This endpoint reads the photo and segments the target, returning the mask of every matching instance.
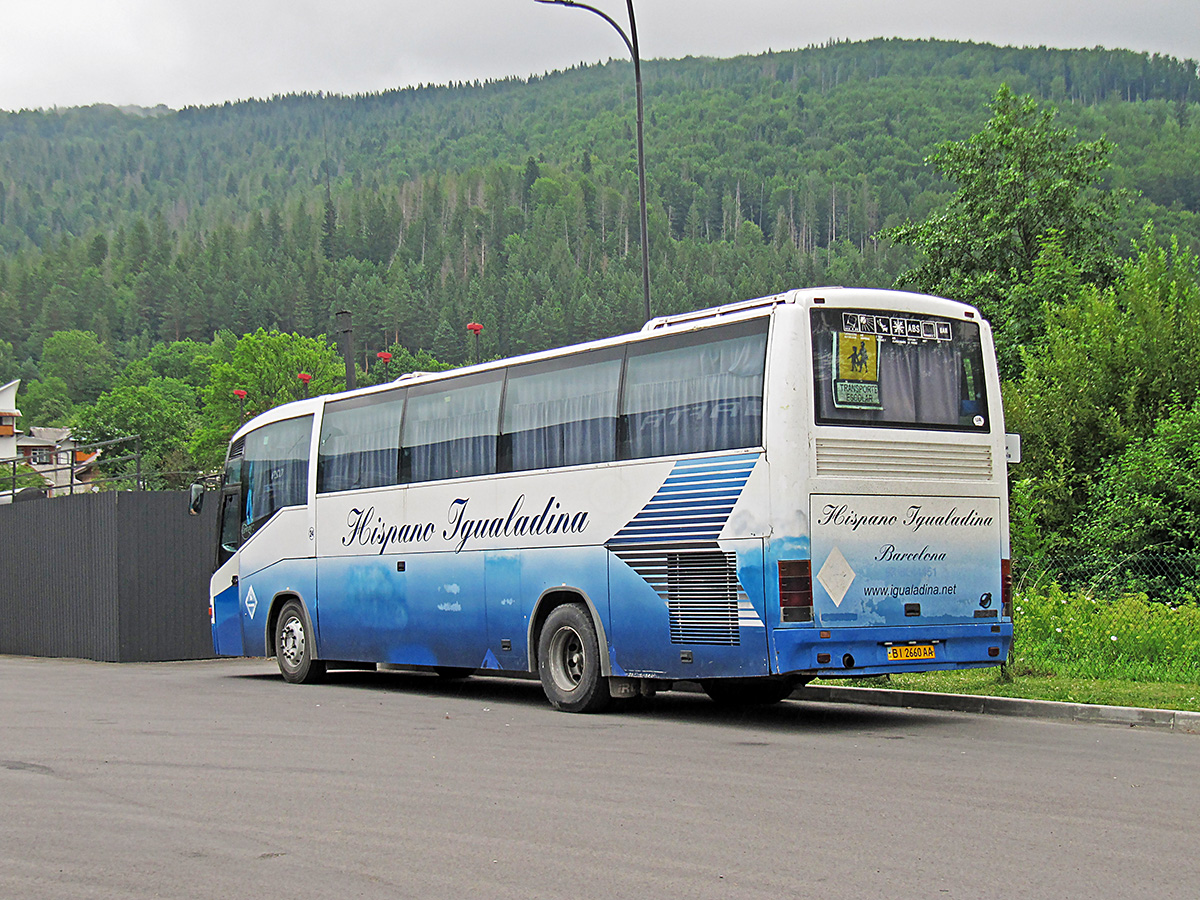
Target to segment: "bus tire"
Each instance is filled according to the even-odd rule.
[[[309,633],[303,608],[297,600],[289,600],[283,606],[276,621],[275,642],[277,664],[285,681],[296,684],[310,684],[322,681],[326,673],[326,663],[313,657],[313,636]]]
[[[604,709],[611,701],[607,678],[603,677],[600,664],[600,653],[596,630],[586,609],[578,604],[565,604],[552,610],[540,631],[538,643],[538,670],[544,693],[553,707],[565,712],[595,712]]]
[[[707,679],[701,681],[701,687],[713,702],[725,707],[760,706],[775,704],[788,698],[797,687],[797,679],[787,676],[775,676],[771,677]]]

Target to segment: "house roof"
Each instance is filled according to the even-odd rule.
[[[44,439],[56,444],[60,444],[71,439],[71,428],[59,428],[43,426],[29,426],[28,431],[31,436]]]
[[[17,443],[18,447],[56,447],[57,445],[55,441],[31,435],[24,435],[17,438]]]

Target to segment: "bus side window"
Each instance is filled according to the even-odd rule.
[[[534,364],[511,369],[506,389],[501,434],[501,471],[516,471],[604,462],[615,458],[617,403],[623,353],[611,351],[597,351],[550,364]]]
[[[760,446],[762,437],[762,397],[765,361],[767,320],[763,319],[677,337],[671,337],[631,347],[626,370],[621,425],[621,458],[639,458],[704,452]]]
[[[409,395],[401,440],[401,480],[410,483],[491,474],[497,471],[497,449],[501,391],[503,386],[503,373],[492,372],[467,379],[456,379],[449,388],[436,382],[425,388],[412,388]]]
[[[395,485],[399,479],[400,430],[406,392],[399,390],[362,396],[328,403],[323,414],[318,453],[317,492],[322,493]]]

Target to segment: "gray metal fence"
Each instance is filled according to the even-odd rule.
[[[119,662],[195,659],[213,656],[208,608],[208,582],[213,560],[217,505],[209,502],[200,516],[188,515],[188,495],[182,492],[111,491],[0,506],[0,654],[70,657]]]

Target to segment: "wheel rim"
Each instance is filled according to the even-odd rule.
[[[292,615],[286,620],[281,628],[278,651],[279,657],[289,669],[297,669],[302,663],[305,653],[306,641],[303,623],[298,616]]]
[[[575,690],[583,678],[586,661],[584,644],[579,634],[572,628],[563,626],[552,637],[549,648],[550,673],[555,685],[566,693]]]

